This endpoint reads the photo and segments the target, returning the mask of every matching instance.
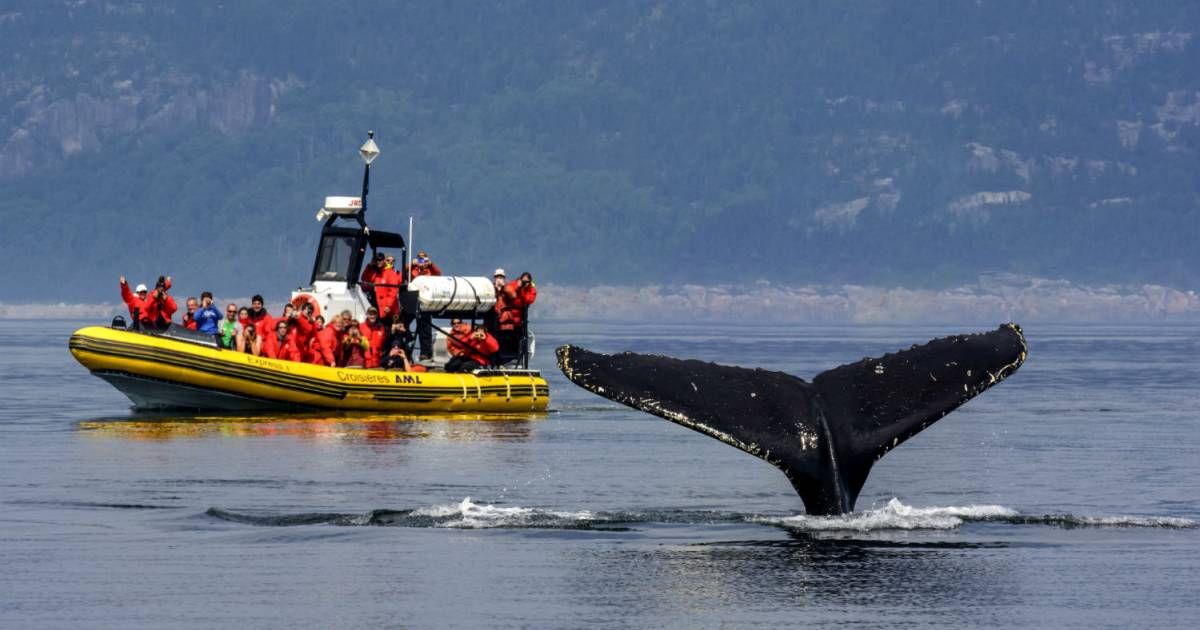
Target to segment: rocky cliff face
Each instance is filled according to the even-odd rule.
[[[410,214],[427,223],[422,246],[455,254],[449,265],[474,270],[525,264],[559,283],[740,282],[762,278],[781,283],[955,286],[996,271],[1090,283],[1177,284],[1194,281],[1200,262],[1200,73],[1200,6],[1193,1],[979,0],[951,5],[930,0],[803,3],[779,0],[617,2],[555,5],[531,0],[380,4],[364,0],[224,3],[160,0],[22,0],[0,9],[0,218],[0,248],[17,258],[43,255],[23,234],[53,231],[82,258],[115,267],[188,268],[249,294],[293,279],[308,262],[312,225],[296,221],[322,195],[358,182],[353,152],[367,128],[378,129],[386,155],[374,167],[372,205],[394,225]],[[51,298],[63,278],[0,268],[0,288]],[[123,231],[129,223],[162,225],[172,237],[129,252]],[[72,290],[94,290],[99,271],[81,270]],[[192,235],[219,234],[194,252],[178,246]]]
[[[200,77],[172,77],[139,87],[132,80],[116,81],[97,96],[85,86],[80,92],[56,97],[45,85],[37,85],[10,109],[8,118],[16,121],[0,144],[0,178],[15,178],[43,169],[54,168],[76,155],[102,152],[110,142],[135,140],[142,134],[183,133],[211,130],[227,135],[234,135],[269,125],[275,117],[279,96],[300,83],[296,80],[274,79],[262,77],[250,71],[243,71],[231,82],[206,81]]]

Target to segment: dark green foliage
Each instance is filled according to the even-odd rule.
[[[403,230],[410,215],[418,218],[416,243],[453,274],[485,275],[497,264],[561,283],[778,282],[946,285],[1002,270],[1098,282],[1156,282],[1195,286],[1200,232],[1200,8],[1193,2],[620,2],[386,2],[19,2],[0,18],[0,172],[2,176],[0,301],[112,299],[121,272],[138,281],[169,272],[191,293],[209,287],[222,294],[283,293],[308,277],[318,224],[311,218],[326,194],[357,194],[362,170],[354,152],[368,128],[376,130],[383,153],[373,172],[369,220],[383,229]],[[1028,193],[1014,203],[971,204],[972,194]]]

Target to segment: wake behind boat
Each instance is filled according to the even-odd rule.
[[[548,385],[539,372],[527,368],[536,346],[528,327],[527,314],[518,292],[533,291],[531,278],[505,285],[499,268],[493,283],[484,278],[421,274],[417,266],[430,267],[422,255],[401,273],[363,273],[366,262],[385,260],[381,248],[399,252],[402,260],[408,260],[409,244],[401,235],[372,229],[365,220],[371,163],[379,152],[372,133],[359,152],[366,162],[361,197],[329,197],[316,217],[324,223],[309,285],[294,292],[282,318],[267,317],[262,326],[271,330],[238,334],[237,345],[226,335],[199,332],[169,321],[174,301],[163,319],[140,311],[122,278],[133,321],[117,316],[110,327],[90,326],[74,332],[68,346],[78,362],[125,394],[138,409],[241,410],[297,410],[320,409],[392,411],[403,413],[471,412],[525,412],[546,410],[549,399]],[[346,328],[347,336],[369,356],[346,365],[296,342],[294,334],[311,343],[324,313]],[[421,361],[411,361],[412,336],[403,350],[395,344],[387,361],[371,340],[359,339],[359,322],[375,322],[385,315],[395,331],[415,324],[421,344]],[[161,277],[153,295],[159,300],[171,283]],[[139,286],[139,300],[151,311],[144,286]],[[443,319],[455,325],[448,331],[437,324]],[[265,345],[263,337],[276,334],[279,339]]]

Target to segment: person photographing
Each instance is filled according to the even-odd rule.
[[[482,325],[476,325],[463,345],[465,351],[460,355],[452,357],[444,366],[445,372],[469,372],[489,365],[493,356],[500,348],[499,344],[495,337],[488,333]]]
[[[528,318],[528,309],[537,300],[537,289],[531,274],[527,271],[522,273],[517,280],[506,282],[503,269],[497,269],[494,275],[497,298],[494,310],[496,336],[499,342],[501,356],[508,360],[519,355],[521,342],[525,335]]]
[[[167,328],[171,323],[171,319],[177,308],[176,302],[168,293],[171,284],[169,276],[159,276],[154,289],[146,299],[144,308],[142,312],[142,325],[148,328],[158,330]]]

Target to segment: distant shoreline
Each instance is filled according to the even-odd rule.
[[[941,290],[852,285],[828,286],[794,286],[759,282],[742,285],[669,285],[577,287],[543,284],[532,316],[536,320],[554,321],[569,320],[624,321],[644,319],[659,321],[748,321],[761,323],[866,324],[984,321],[1115,323],[1200,322],[1200,296],[1195,291],[1156,285],[1088,286],[1066,281],[1012,276],[983,278],[971,284]],[[108,319],[125,311],[122,303],[0,303],[0,319]],[[268,299],[268,308],[274,311],[285,298]],[[220,302],[248,303],[248,298],[221,298]]]

